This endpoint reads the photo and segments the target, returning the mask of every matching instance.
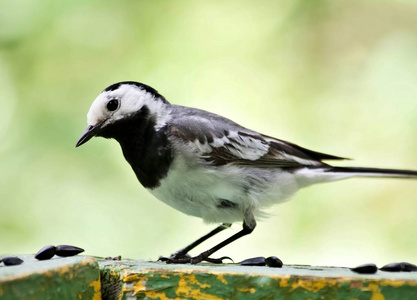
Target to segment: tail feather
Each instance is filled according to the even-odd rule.
[[[337,167],[326,165],[328,166],[312,168],[311,167],[298,169],[294,174],[300,187],[305,187],[317,183],[321,183],[335,181],[355,177],[364,177],[407,178],[412,178],[417,179],[417,171],[411,170],[386,169],[374,168],[352,167]]]
[[[417,178],[417,171],[411,170],[386,169],[378,168],[374,168],[352,167],[332,167],[327,169],[326,168],[326,172],[351,174],[353,176],[377,177],[382,177],[403,178]]]

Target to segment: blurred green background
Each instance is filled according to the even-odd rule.
[[[140,186],[115,141],[96,139],[76,150],[75,143],[86,127],[86,114],[94,98],[108,85],[123,80],[136,80],[153,86],[173,103],[201,108],[226,116],[247,127],[318,151],[357,159],[343,163],[347,165],[417,169],[417,5],[415,1],[148,1],[94,1],[0,0],[0,25],[0,254],[34,253],[46,244],[72,244],[85,248],[88,255],[155,259],[160,255],[167,255],[207,232],[215,226],[182,214],[157,201]],[[368,262],[380,264],[396,261],[417,262],[417,181],[385,179],[352,179],[303,189],[292,201],[271,208],[272,217],[260,222],[252,235],[241,239],[219,252],[217,256],[228,255],[238,261],[247,257],[276,255],[286,263],[351,266]],[[240,229],[240,223],[195,250],[196,254]]]

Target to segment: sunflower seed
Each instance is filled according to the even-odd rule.
[[[376,273],[378,269],[376,265],[374,264],[365,264],[358,266],[354,268],[351,268],[352,271],[356,273],[363,274],[374,274]]]
[[[64,257],[74,256],[80,253],[84,252],[84,249],[78,247],[67,245],[60,245],[56,246],[56,253],[55,253],[57,256]]]
[[[380,270],[390,272],[416,272],[417,270],[417,266],[413,264],[406,262],[402,262],[398,263],[391,263],[386,265],[381,268],[380,269]]]
[[[51,258],[55,255],[56,251],[56,247],[52,245],[47,245],[42,248],[36,253],[35,258],[39,260],[47,260]]]
[[[271,256],[265,259],[265,261],[267,266],[275,268],[281,268],[283,266],[283,262],[278,258],[275,256]]]
[[[266,262],[265,261],[265,257],[253,257],[255,258],[250,258],[242,261],[241,260],[240,265],[247,266],[265,266]]]
[[[23,263],[23,260],[17,257],[14,257],[10,256],[8,257],[4,257],[2,258],[2,262],[7,266],[19,265]]]

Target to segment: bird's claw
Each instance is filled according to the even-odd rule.
[[[173,260],[177,260],[188,259],[192,257],[190,255],[186,253],[181,253],[180,251],[176,251],[178,252],[175,252],[168,257],[160,256],[158,259],[158,261],[167,262]]]
[[[228,259],[232,261],[233,263],[233,261],[230,257],[224,256],[220,258],[211,258],[206,255],[203,254],[193,257],[187,254],[186,255],[176,256],[175,253],[169,257],[163,257],[161,256],[158,260],[158,261],[162,261],[167,263],[168,264],[186,264],[188,263],[193,264],[197,264],[203,261],[209,262],[215,264],[222,264],[224,260]]]
[[[233,259],[227,256],[224,256],[220,258],[211,258],[209,257],[204,260],[205,261],[216,264],[222,264],[223,262],[223,260],[229,260],[233,262],[234,263]]]

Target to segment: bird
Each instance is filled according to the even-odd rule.
[[[360,167],[345,167],[333,166],[323,161],[338,161],[346,158],[309,150],[298,145],[250,130],[222,116],[199,109],[172,104],[153,87],[135,81],[124,81],[110,85],[101,92],[93,102],[87,114],[88,127],[76,143],[77,148],[94,137],[101,137],[116,140],[120,145],[124,158],[130,165],[140,183],[156,198],[177,210],[189,215],[201,218],[208,223],[216,223],[220,225],[194,242],[168,256],[158,258],[167,263],[187,263],[196,264],[202,262],[222,263],[227,257],[215,258],[211,257],[215,252],[238,239],[253,232],[256,226],[256,220],[269,215],[265,212],[271,206],[291,199],[299,189],[318,183],[329,182],[354,177],[417,178],[417,171]],[[196,256],[191,256],[188,251],[237,222],[242,222],[242,229],[220,243]]]

